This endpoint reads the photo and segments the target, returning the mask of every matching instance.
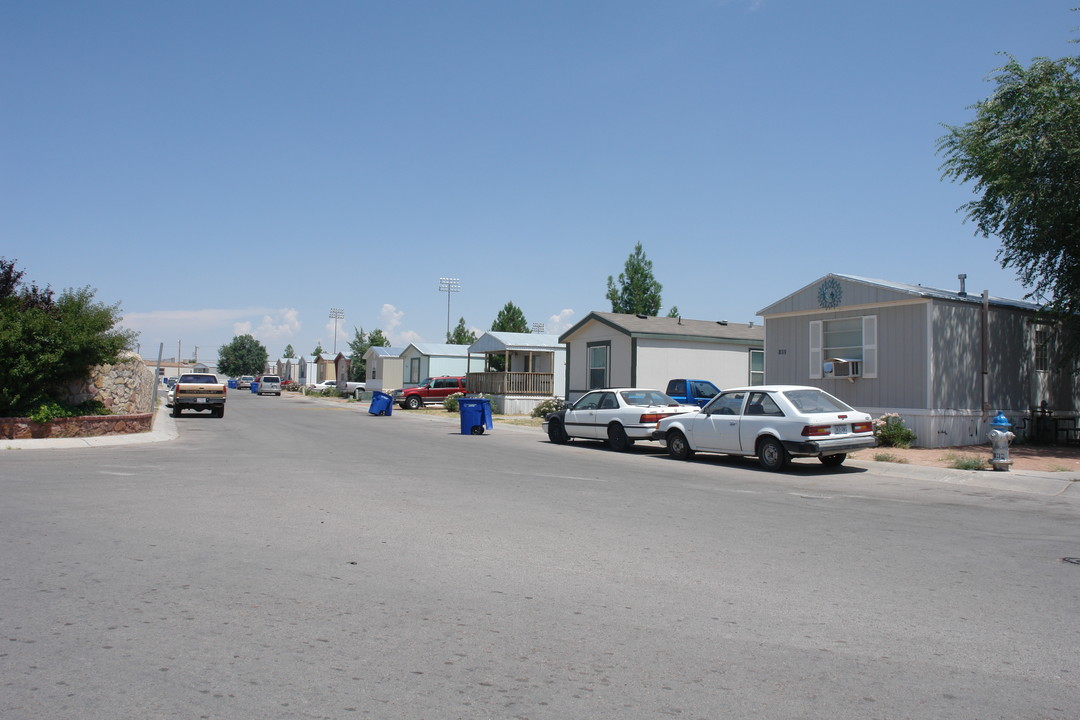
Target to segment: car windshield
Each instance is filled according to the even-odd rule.
[[[696,397],[706,399],[714,397],[718,393],[718,389],[710,383],[707,382],[693,381],[692,386],[693,390],[692,394]]]
[[[625,403],[634,406],[662,406],[677,405],[678,403],[665,393],[657,390],[636,390],[631,390],[623,391],[619,393]]]
[[[278,376],[264,376],[263,379],[264,382],[280,382],[280,380]]]
[[[836,398],[818,389],[801,389],[786,391],[782,393],[798,411],[807,414],[852,411],[853,409]]]
[[[182,384],[207,383],[212,384],[216,384],[217,380],[216,376],[210,375],[194,374],[182,375],[179,381]]]

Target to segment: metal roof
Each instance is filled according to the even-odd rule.
[[[471,353],[479,353],[503,351],[539,351],[548,352],[564,348],[557,335],[545,334],[501,332],[497,330],[483,333],[477,342],[468,347]]]

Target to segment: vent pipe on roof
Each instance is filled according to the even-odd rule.
[[[718,321],[715,322],[720,325],[725,325],[725,327],[728,323],[728,321],[726,320],[722,320]]]
[[[963,274],[958,274],[957,278],[960,280],[960,289],[958,295],[962,297],[966,297],[967,293],[966,292],[965,282],[968,274]]]

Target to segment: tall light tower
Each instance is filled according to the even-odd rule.
[[[337,321],[345,317],[343,308],[330,308],[329,318],[334,320],[334,355],[337,355],[336,345],[337,335]]]
[[[447,293],[447,329],[446,333],[448,341],[450,337],[450,307],[451,293],[460,292],[460,279],[456,278],[441,277],[439,291]]]

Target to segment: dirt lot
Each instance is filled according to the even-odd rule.
[[[934,449],[918,449],[878,448],[853,454],[851,457],[862,460],[882,460],[887,455],[897,459],[892,462],[905,462],[918,465],[947,468],[952,467],[957,458],[976,458],[988,461],[992,458],[993,454],[988,443],[984,445]],[[1080,445],[1055,446],[1015,445],[1010,448],[1010,457],[1013,461],[1012,470],[1029,470],[1053,472],[1080,472]],[[986,469],[991,469],[988,463]]]

